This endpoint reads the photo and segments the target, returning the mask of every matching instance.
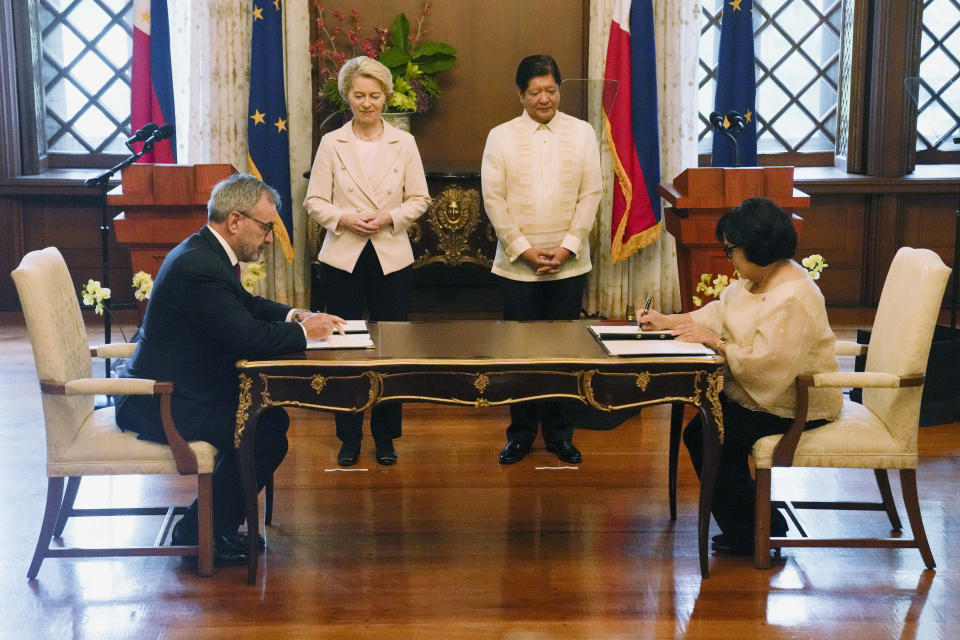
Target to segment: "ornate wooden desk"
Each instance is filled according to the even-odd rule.
[[[682,421],[682,404],[694,405],[705,419],[703,474],[699,499],[699,553],[702,576],[708,577],[707,540],[713,489],[723,432],[718,396],[722,388],[722,358],[718,356],[684,357],[608,357],[586,328],[596,321],[510,322],[487,320],[456,320],[441,322],[370,323],[370,332],[376,348],[359,350],[314,350],[265,361],[239,361],[240,391],[235,442],[239,454],[250,536],[248,580],[251,585],[256,580],[259,516],[254,470],[253,443],[260,412],[270,406],[288,406],[342,412],[362,411],[378,403],[394,401],[435,403],[482,407],[546,398],[576,400],[603,411],[673,402],[673,421]]]

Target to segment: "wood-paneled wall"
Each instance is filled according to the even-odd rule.
[[[425,166],[432,168],[455,166],[478,170],[487,134],[491,128],[520,114],[521,110],[514,82],[517,64],[526,55],[548,53],[556,59],[565,78],[585,77],[585,55],[588,0],[485,0],[481,2],[456,0],[434,3],[425,23],[428,33],[425,40],[445,42],[458,49],[458,59],[453,67],[436,76],[443,94],[436,106],[427,114],[414,116],[412,126]],[[342,6],[327,2],[327,23],[332,24],[329,8],[358,8],[364,27],[363,35],[371,37],[375,26],[388,27],[398,12],[404,12],[411,23],[419,16],[424,2],[417,0],[403,0],[387,3],[376,0],[355,0]],[[312,33],[318,31],[314,23]]]

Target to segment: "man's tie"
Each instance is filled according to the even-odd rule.
[[[241,268],[239,262],[233,265],[233,270],[237,279],[240,280],[241,274]]]

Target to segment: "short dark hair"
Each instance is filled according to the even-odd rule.
[[[550,55],[544,54],[538,54],[525,57],[518,66],[515,79],[516,85],[521,92],[524,92],[528,86],[532,78],[551,74],[558,86],[563,82],[557,62]]]
[[[766,266],[779,260],[792,258],[796,250],[797,242],[797,233],[792,223],[791,216],[771,201],[763,197],[749,198],[728,212],[718,221],[715,234],[718,241],[726,242],[741,248],[747,260],[759,266]]]

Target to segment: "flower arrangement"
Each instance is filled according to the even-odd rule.
[[[100,281],[89,279],[87,283],[81,288],[80,293],[82,297],[83,304],[87,306],[93,306],[96,314],[101,315],[105,312],[110,315],[109,302],[112,292],[109,287],[102,287]],[[139,271],[132,277],[132,285],[135,289],[134,294],[135,299],[139,301],[148,300],[152,292],[153,280],[151,275],[143,271]],[[117,324],[124,341],[127,340],[121,325]]]
[[[706,298],[719,298],[721,292],[729,285],[731,281],[740,278],[739,274],[736,270],[732,278],[723,274],[719,274],[715,277],[709,273],[702,273],[696,286],[695,293],[703,294],[703,298],[697,295],[692,296],[692,300],[695,307],[702,307]],[[801,265],[806,268],[811,278],[815,280],[819,279],[823,269],[829,266],[820,254],[813,254],[801,260]]]
[[[258,283],[266,277],[266,267],[264,262],[258,262],[243,263],[241,282],[242,286],[251,294],[255,294]]]
[[[394,92],[387,104],[389,111],[426,113],[441,96],[434,74],[452,67],[456,60],[456,49],[448,44],[423,40],[427,33],[424,24],[431,11],[432,1],[425,0],[421,16],[414,21],[415,32],[404,13],[397,14],[389,28],[374,27],[375,37],[363,38],[363,24],[358,10],[354,7],[348,15],[337,9],[331,10],[329,19],[325,8],[319,6],[319,0],[313,0],[318,12],[315,21],[320,37],[310,45],[311,56],[316,60],[320,83],[319,95],[329,113],[320,128],[333,116],[350,108],[339,93],[337,82],[338,73],[347,60],[361,54],[378,60],[391,70],[394,84]]]

